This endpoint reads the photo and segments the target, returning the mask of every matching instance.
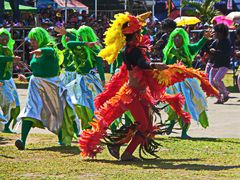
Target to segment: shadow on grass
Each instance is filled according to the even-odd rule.
[[[0,157],[6,158],[9,159],[16,159],[13,157],[9,156],[1,154],[0,153]]]
[[[106,160],[91,159],[85,161],[95,162],[108,163],[119,165],[129,165],[136,166],[140,167],[144,169],[158,169],[156,168],[163,169],[182,169],[187,170],[200,171],[204,170],[209,171],[216,171],[227,170],[231,169],[240,168],[240,166],[222,166],[212,165],[200,164],[196,164],[186,163],[189,162],[193,161],[198,161],[201,159],[157,159],[153,160],[137,161],[132,161],[126,162],[128,161],[123,162],[115,160]],[[179,163],[182,162],[184,163],[180,164],[175,165],[175,163]]]
[[[230,143],[239,144],[240,142],[238,141],[232,141],[232,140],[228,138],[224,139],[220,138],[213,138],[197,137],[198,138],[193,137],[190,139],[182,139],[179,137],[172,137],[164,138],[159,137],[155,138],[159,141],[160,141],[160,145],[162,140],[162,142],[165,141],[200,141],[215,142],[221,142]]]
[[[59,153],[64,154],[79,155],[80,154],[80,150],[79,147],[73,146],[54,146],[52,147],[36,148],[32,149],[28,149],[28,150],[33,151],[46,151],[61,152]]]
[[[11,139],[7,138],[0,137],[0,145],[4,145],[8,144]]]
[[[226,103],[222,105],[226,106],[240,106],[240,104],[230,103]]]

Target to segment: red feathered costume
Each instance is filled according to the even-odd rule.
[[[128,42],[123,52],[123,57],[124,63],[117,74],[113,76],[109,83],[105,85],[103,92],[96,97],[95,104],[96,109],[95,114],[96,119],[91,122],[92,129],[84,130],[80,136],[79,142],[82,156],[85,157],[95,157],[97,153],[101,152],[103,148],[101,142],[107,135],[107,129],[113,121],[122,115],[125,111],[130,110],[131,113],[135,120],[134,124],[136,128],[129,132],[127,136],[117,143],[122,144],[127,143],[131,140],[124,153],[132,154],[139,144],[144,146],[148,146],[149,140],[153,138],[158,127],[153,126],[151,112],[151,108],[158,102],[167,102],[176,113],[183,119],[185,123],[190,123],[191,116],[187,112],[183,111],[182,107],[184,103],[184,99],[180,94],[174,95],[169,95],[165,93],[166,87],[173,85],[174,83],[182,81],[186,78],[198,78],[204,91],[209,95],[217,95],[218,93],[208,82],[204,73],[198,71],[193,69],[187,69],[186,67],[179,65],[170,65],[168,69],[162,70],[153,70],[146,54],[146,47],[141,43],[146,41],[139,41],[141,36],[135,35],[135,41],[126,41]],[[128,29],[125,29],[126,34],[133,34],[137,31],[132,32]]]

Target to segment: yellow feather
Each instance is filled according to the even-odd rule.
[[[100,57],[108,62],[108,64],[112,64],[117,58],[119,52],[124,46],[126,42],[126,39],[122,32],[122,27],[125,23],[130,21],[129,17],[129,13],[119,13],[114,16],[115,20],[111,20],[111,22],[110,26],[106,32],[104,33],[105,35],[104,44],[106,45],[104,49],[102,49],[98,55]]]

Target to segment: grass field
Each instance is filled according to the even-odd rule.
[[[110,156],[106,149],[94,159],[81,159],[77,142],[73,142],[72,147],[60,147],[57,143],[57,136],[49,134],[30,134],[27,143],[27,150],[23,151],[18,151],[14,145],[15,140],[21,135],[0,133],[0,179],[89,179],[87,180],[96,179],[145,179],[149,180],[162,179],[207,179],[227,179],[240,179],[240,139],[225,139],[203,138],[194,138],[190,140],[183,140],[173,137],[159,137],[159,142],[163,145],[158,154],[160,158],[155,160],[132,162],[119,162]],[[231,92],[238,92],[237,88],[233,84],[232,74],[227,74],[223,81]],[[107,80],[111,76],[107,74]],[[139,156],[136,151],[136,156]],[[16,83],[19,83],[16,79]]]
[[[224,78],[224,83],[227,88],[230,92],[239,92],[238,88],[235,84],[234,86],[233,79],[233,75],[234,74],[231,73],[227,74]]]
[[[28,141],[27,150],[23,151],[19,151],[13,146],[14,142],[19,135],[0,133],[0,179],[88,179],[195,179],[240,179],[240,139],[202,139],[182,140],[178,138],[168,137],[161,137],[159,140],[163,146],[158,154],[160,158],[155,160],[132,162],[120,162],[112,158],[106,150],[95,159],[88,159],[82,160],[79,154],[80,153],[77,142],[73,143],[72,147],[61,147],[57,145],[57,138],[55,135],[43,134],[30,134]]]

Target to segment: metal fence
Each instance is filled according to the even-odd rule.
[[[101,17],[105,16],[109,18],[109,19],[113,19],[114,15],[118,13],[120,13],[127,12],[123,9],[119,10],[98,10],[97,15],[97,17]],[[136,15],[146,12],[146,10],[142,9],[134,9],[132,13],[132,14]],[[94,10],[90,10],[89,13],[90,14],[94,14],[95,12]]]

